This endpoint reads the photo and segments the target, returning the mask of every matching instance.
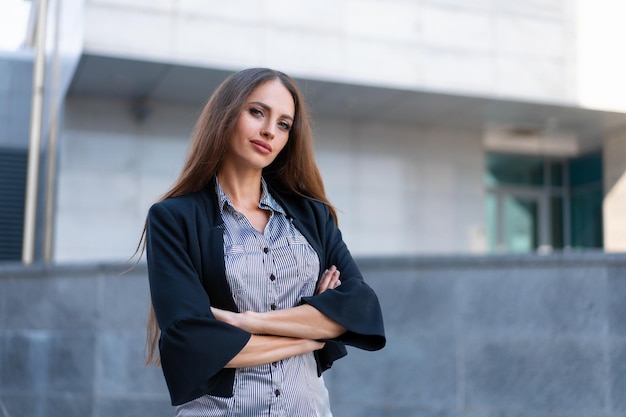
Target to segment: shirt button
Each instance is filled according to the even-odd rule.
[[[280,394],[280,390],[276,389],[274,393],[275,393],[275,396],[279,396]]]
[[[269,248],[268,247],[264,247],[263,250],[263,252],[267,254],[269,252]]]
[[[270,275],[270,280],[273,281],[276,279],[275,275],[273,274]]]
[[[270,308],[272,309],[270,310],[276,310],[277,306],[275,304],[271,304]]]
[[[272,366],[277,367],[278,363],[279,362],[272,362]]]

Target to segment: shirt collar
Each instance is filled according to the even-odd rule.
[[[272,196],[269,192],[266,181],[261,177],[261,198],[258,207],[271,210],[286,215],[284,210]],[[223,190],[216,176],[216,190],[220,212],[222,215],[226,209],[237,211],[229,198]]]

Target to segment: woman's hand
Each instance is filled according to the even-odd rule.
[[[221,309],[213,307],[211,307],[211,311],[217,320],[221,321],[249,332],[254,333],[254,329],[251,327],[251,320],[253,320],[258,313],[248,311],[241,313],[234,312]]]
[[[239,321],[238,318],[238,313],[233,312],[216,308],[211,306],[211,312],[217,320],[227,323],[236,327],[240,327],[237,325]]]
[[[290,357],[307,353],[323,348],[325,343],[312,340],[273,336],[258,336],[252,335],[249,341],[239,353],[226,364],[225,368],[235,368],[255,366],[269,363],[285,359]]]
[[[253,319],[258,314],[253,312],[237,313],[212,307],[211,310],[216,319],[253,333],[248,342],[240,352],[225,365],[226,368],[234,368],[255,366],[282,360],[286,358],[311,352],[323,348],[325,343],[306,338],[296,338],[268,335],[260,336],[254,334],[255,330],[251,327],[253,325],[249,320]]]
[[[281,310],[275,310],[262,313],[250,311],[238,313],[211,307],[211,311],[216,319],[246,331],[254,335],[271,335],[310,340],[331,339],[343,334],[346,330],[343,326],[329,318],[310,305],[303,304],[298,306]],[[323,273],[319,281],[316,294],[320,294],[327,290],[335,289],[342,283],[339,279],[340,273],[334,265],[333,265]]]
[[[319,281],[317,290],[315,294],[320,294],[329,289],[334,289],[341,285],[341,281],[339,279],[340,275],[340,271],[336,267],[334,264],[329,269],[325,270],[321,277]]]
[[[270,311],[263,313],[249,311],[238,313],[211,307],[211,311],[216,319],[246,331],[254,335],[271,335],[311,340],[332,339],[344,333],[346,329],[310,305],[305,304],[287,309]]]

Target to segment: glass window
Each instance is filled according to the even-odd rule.
[[[525,157],[495,154],[488,154],[487,160],[486,184],[489,186],[510,185],[525,186],[541,186],[544,182],[543,162],[542,158],[536,157]]]
[[[550,186],[560,187],[564,185],[564,163],[559,161],[560,162],[553,162],[549,163],[550,175]]]
[[[603,192],[601,187],[590,187],[590,188],[573,191],[570,199],[571,211],[571,229],[572,241],[571,246],[577,248],[603,248],[603,242],[602,204],[603,196]]]
[[[568,164],[570,190],[571,236],[571,246],[577,248],[603,248],[603,240],[602,201],[603,201],[602,154],[598,152],[570,160]]]
[[[551,244],[552,248],[557,249],[561,249],[565,246],[564,243],[564,224],[563,215],[564,211],[563,202],[563,197],[559,196],[553,196],[550,200],[551,235]]]
[[[570,187],[576,187],[587,184],[602,183],[602,156],[599,152],[595,154],[592,154],[583,156],[569,161],[569,165]]]
[[[567,247],[586,248],[601,248],[603,244],[602,227],[602,153],[595,153],[568,160],[520,155],[488,154],[486,160],[485,184],[488,188],[487,207],[487,220],[489,247],[491,251],[528,252],[543,247],[562,249]]]
[[[495,252],[499,251],[498,232],[498,202],[497,195],[493,194],[488,194],[486,203],[487,215],[486,221],[487,223],[487,233],[489,249],[490,252]]]
[[[536,200],[511,196],[506,196],[503,200],[503,220],[505,247],[509,252],[520,253],[534,251],[538,246],[538,204]]]

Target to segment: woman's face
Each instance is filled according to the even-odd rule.
[[[269,165],[286,145],[295,116],[295,106],[293,98],[285,86],[279,80],[273,80],[264,83],[255,88],[247,99],[239,115],[236,127],[231,138],[229,151],[222,163],[233,164],[235,168],[260,170]]]

